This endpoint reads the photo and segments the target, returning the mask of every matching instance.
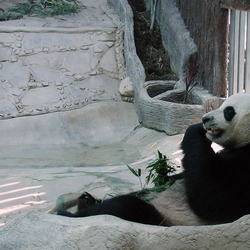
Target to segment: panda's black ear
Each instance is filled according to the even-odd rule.
[[[227,106],[224,110],[224,114],[225,120],[230,122],[236,114],[235,109],[231,106]]]

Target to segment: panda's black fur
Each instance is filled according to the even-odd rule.
[[[65,211],[61,211],[57,214],[70,217],[86,217],[95,215],[106,214],[116,216],[121,218],[127,220],[140,223],[154,225],[160,225],[167,226],[164,217],[156,210],[154,206],[144,201],[138,197],[134,194],[124,195],[118,196],[108,199],[102,201],[96,200],[93,196],[86,192],[79,197],[78,202],[78,210],[75,214]]]
[[[182,161],[185,191],[188,204],[195,215],[204,221],[211,224],[232,222],[242,216],[250,213],[250,154],[250,137],[248,127],[250,130],[250,95],[239,95],[228,100],[228,103],[234,105],[227,105],[227,100],[219,109],[206,114],[203,118],[203,123],[189,126],[185,134],[181,146],[184,156]],[[160,213],[150,204],[130,194],[105,200],[101,203],[93,202],[85,209],[80,209],[75,215],[67,212],[59,212],[61,215],[73,217],[82,217],[103,214],[107,214],[114,215],[127,220],[148,224],[161,225],[166,225],[168,224]],[[225,147],[217,153],[212,149],[211,144],[214,141]],[[242,105],[237,104],[242,101]]]
[[[182,147],[184,155],[182,162],[183,162],[185,183],[185,188],[188,202],[194,213],[204,220],[213,223],[220,223],[231,222],[241,217],[242,216],[250,213],[250,180],[249,182],[250,172],[250,145],[236,149],[224,149],[216,154],[211,147],[211,142],[206,138],[205,131],[201,123],[197,125],[193,125],[187,129],[182,143]]]

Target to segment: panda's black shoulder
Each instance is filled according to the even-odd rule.
[[[226,164],[225,167],[229,168],[230,166],[233,168],[237,168],[237,172],[240,172],[240,169],[246,169],[244,170],[250,173],[250,154],[249,156],[250,150],[250,144],[240,148],[232,148],[234,149],[229,148],[225,148],[218,152],[217,154],[225,163]]]

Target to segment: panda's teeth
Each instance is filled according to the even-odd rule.
[[[208,135],[212,136],[213,137],[218,137],[222,135],[224,131],[222,129],[218,128],[206,128],[207,134]]]
[[[215,133],[217,130],[213,128],[207,128],[207,132],[211,133]]]

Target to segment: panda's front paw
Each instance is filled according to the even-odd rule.
[[[206,129],[205,131],[204,127],[202,123],[197,124],[191,125],[187,128],[185,135],[188,134],[195,135],[199,135],[203,136],[204,135],[205,137]]]
[[[101,202],[100,200],[95,198],[90,194],[88,192],[84,192],[78,199],[78,211],[82,211],[86,208],[90,206],[92,206],[96,204],[96,203],[100,203]]]
[[[200,124],[195,124],[188,127],[185,133],[183,141],[184,139],[185,141],[188,137],[189,138],[191,139],[196,137],[198,136],[205,137],[206,131],[204,128],[202,123],[198,123]]]
[[[207,140],[206,137],[206,131],[204,128],[202,123],[198,123],[200,124],[195,124],[188,127],[186,131],[182,142],[181,147],[184,151],[187,149],[193,148],[197,143],[198,142],[202,140]]]

